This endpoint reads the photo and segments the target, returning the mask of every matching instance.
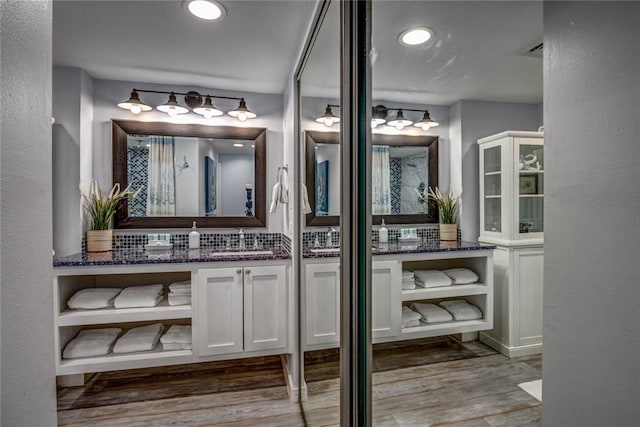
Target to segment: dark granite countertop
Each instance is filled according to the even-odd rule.
[[[457,241],[422,240],[414,243],[400,243],[396,242],[384,243],[380,243],[374,242],[372,250],[372,256],[384,255],[426,253],[443,252],[471,251],[478,250],[495,249],[497,246],[482,244],[477,242]],[[304,258],[331,258],[340,256],[340,252],[322,253],[315,253],[311,252],[311,247],[306,247],[302,250]]]
[[[77,267],[123,265],[158,264],[181,263],[198,263],[244,261],[286,260],[291,258],[291,254],[282,247],[265,247],[258,250],[248,249],[240,255],[211,255],[217,252],[241,252],[237,249],[228,250],[208,247],[193,250],[178,248],[162,251],[146,251],[142,249],[122,249],[99,253],[80,253],[53,259],[53,267]],[[258,253],[261,251],[272,251],[273,254]]]

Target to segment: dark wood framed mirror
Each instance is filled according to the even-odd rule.
[[[306,226],[339,226],[339,215],[332,215],[330,210],[324,214],[318,214],[320,202],[317,201],[318,189],[317,175],[318,149],[325,144],[332,144],[337,147],[340,142],[340,134],[335,132],[305,131],[305,167],[306,171],[305,180],[308,198],[311,206],[312,212],[306,215]],[[406,150],[406,156],[413,156],[418,155],[424,159],[423,167],[426,173],[424,186],[435,188],[438,184],[438,136],[372,134],[372,142],[374,146],[387,146],[395,150]],[[438,223],[438,214],[437,207],[434,201],[430,199],[426,213],[402,213],[402,208],[397,207],[399,202],[395,204],[397,213],[383,214],[373,214],[373,224],[381,224],[383,218],[386,224],[415,224]],[[339,192],[339,179],[337,185],[334,178],[332,186]],[[409,194],[406,198],[414,197],[414,201],[417,202],[417,195]],[[416,167],[415,163],[406,163],[410,166]],[[396,193],[396,198],[402,197]],[[331,149],[332,145],[326,146]],[[420,149],[424,153],[419,153]]]
[[[252,215],[222,216],[136,216],[130,215],[128,203],[124,201],[119,205],[114,218],[114,227],[119,229],[144,228],[190,228],[195,220],[199,228],[266,227],[266,128],[251,128],[223,126],[210,126],[194,124],[178,124],[162,122],[146,122],[126,120],[112,120],[112,161],[113,183],[119,183],[124,189],[129,183],[128,160],[128,151],[131,136],[144,135],[199,138],[227,142],[233,147],[233,140],[241,140],[250,144],[253,155]],[[183,167],[188,168],[189,162],[185,156]],[[183,159],[175,157],[176,164],[180,164]]]

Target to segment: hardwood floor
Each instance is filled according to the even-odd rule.
[[[84,427],[215,426],[304,426],[303,415],[299,405],[289,401],[279,357],[262,357],[250,359],[103,373],[95,375],[85,387],[58,388],[58,421],[60,426]],[[519,388],[516,384],[541,378],[541,356],[533,356],[510,360],[478,342],[461,343],[449,336],[374,346],[373,411],[375,426],[523,427],[540,425],[541,406],[539,402]],[[304,354],[309,400],[304,403],[305,414],[309,426],[333,426],[339,424],[339,408],[338,351],[328,350]]]
[[[450,337],[440,337],[435,339],[389,344],[374,346],[373,401],[373,426],[383,426],[518,427],[540,426],[541,408],[540,403],[516,385],[541,378],[541,356],[530,356],[510,360],[478,342],[460,343]],[[321,371],[315,362],[316,355],[310,355],[304,359],[309,362],[312,380],[307,383],[309,398],[303,405],[308,426],[339,426],[339,380],[331,369]],[[403,355],[401,350],[413,350]],[[336,357],[324,354],[324,358]]]

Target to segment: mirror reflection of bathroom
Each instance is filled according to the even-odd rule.
[[[503,278],[513,267],[500,257],[509,252],[512,236],[539,237],[542,231],[543,157],[539,128],[542,124],[542,56],[537,46],[542,42],[542,2],[450,2],[374,1],[373,6],[372,41],[372,89],[373,133],[371,214],[398,220],[387,228],[391,248],[405,228],[420,230],[416,250],[394,255],[378,255],[379,226],[374,224],[372,268],[372,375],[373,425],[423,425],[455,423],[472,400],[480,402],[476,414],[478,425],[492,424],[492,410],[514,424],[536,425],[540,416],[539,402],[514,387],[541,378],[542,286],[542,240],[528,240],[534,250],[525,261],[531,277],[510,286],[526,286],[527,301],[513,304],[505,293]],[[333,70],[332,58],[314,45],[310,58],[325,56],[304,72],[301,81],[301,129],[314,139],[312,172],[307,174],[306,186],[314,181],[312,226],[303,227],[309,250],[303,251],[301,326],[304,357],[303,380],[307,393],[303,406],[308,425],[330,425],[339,423],[339,344],[334,323],[335,306],[339,304],[338,261],[320,241],[319,249],[312,253],[314,236],[325,238],[332,216],[339,215],[339,169],[332,166],[339,160],[339,147],[318,134],[337,132],[336,124],[327,122],[328,113],[339,113],[339,100],[326,95],[313,98],[306,91],[305,78]],[[423,219],[417,223],[403,222],[402,216],[425,212],[416,194],[430,187],[463,190],[458,232],[463,242],[430,241],[436,227]],[[437,138],[438,150],[434,157],[425,147],[389,145],[389,138],[417,137]],[[402,33],[414,27],[426,27],[429,40],[416,43],[400,41]],[[501,223],[503,235],[485,236],[483,214],[486,222]],[[526,312],[519,320],[522,330],[514,333],[505,319],[520,315]],[[493,262],[493,250],[479,248],[478,241],[490,244],[502,243]],[[481,169],[479,140],[488,139],[484,160],[487,168]],[[501,208],[507,203],[521,210],[510,219]],[[434,163],[438,173],[430,182],[428,171]],[[527,358],[513,363],[508,357],[528,354]],[[450,252],[420,252],[422,246]],[[458,244],[476,249],[457,253]],[[338,33],[337,18],[330,33]],[[508,148],[509,143],[518,144],[519,150]],[[519,410],[524,400],[528,409]]]

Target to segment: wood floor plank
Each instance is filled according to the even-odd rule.
[[[542,407],[540,405],[529,408],[497,414],[485,417],[485,419],[491,427],[539,427],[542,423]]]

